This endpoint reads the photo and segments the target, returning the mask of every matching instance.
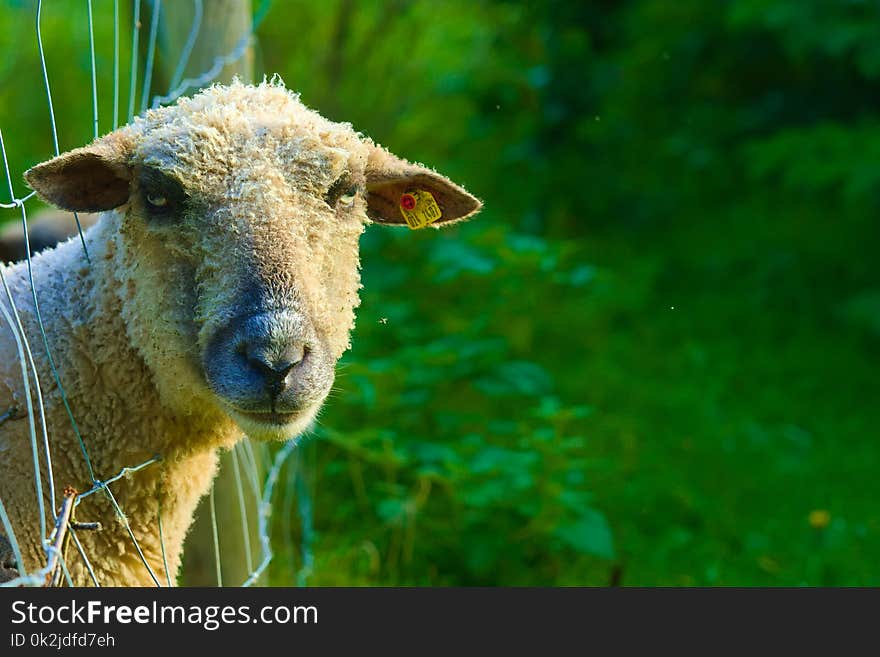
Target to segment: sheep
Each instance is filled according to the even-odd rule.
[[[347,349],[360,298],[359,238],[368,223],[440,227],[471,217],[482,207],[478,199],[433,170],[395,156],[347,124],[332,122],[308,108],[278,78],[255,85],[216,85],[166,107],[151,110],[119,130],[29,169],[24,178],[42,199],[66,211],[102,213],[84,235],[91,262],[87,263],[77,237],[32,257],[33,283],[55,364],[96,479],[101,480],[160,454],[161,461],[113,484],[111,488],[150,568],[146,568],[106,494],[85,497],[76,509],[78,521],[101,521],[102,531],[77,533],[102,585],[154,586],[177,577],[183,543],[199,499],[209,490],[217,468],[218,450],[231,448],[243,434],[265,441],[295,437],[310,425],[332,386],[336,362]],[[30,573],[45,563],[37,504],[24,389],[13,331],[0,331],[0,413],[9,408],[14,415],[0,425],[0,491],[21,549],[24,568]],[[56,499],[67,485],[84,492],[94,483],[42,345],[26,262],[2,267],[31,346],[43,391],[53,461]],[[66,560],[74,585],[88,585],[92,580],[75,550]],[[156,520],[160,507],[167,573]],[[43,477],[44,498],[49,506],[48,481]]]

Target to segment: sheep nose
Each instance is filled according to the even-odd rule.
[[[305,345],[301,343],[290,343],[280,349],[257,343],[247,343],[244,348],[244,353],[249,365],[263,376],[266,389],[274,399],[289,386],[288,375],[305,357],[307,351]]]

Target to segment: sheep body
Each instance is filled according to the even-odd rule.
[[[32,257],[33,283],[60,379],[99,481],[160,454],[163,460],[111,486],[127,518],[127,528],[104,494],[91,495],[76,508],[79,521],[102,521],[102,531],[78,533],[100,584],[149,585],[175,579],[187,530],[199,499],[209,488],[216,472],[218,449],[231,447],[244,431],[258,439],[288,438],[302,431],[313,419],[331,386],[335,362],[348,347],[360,285],[358,239],[367,222],[403,224],[396,202],[407,188],[430,191],[448,223],[477,212],[480,202],[435,172],[392,155],[344,125],[325,120],[276,82],[213,88],[169,107],[151,111],[128,127],[28,171],[27,181],[46,199],[67,210],[104,212],[84,235],[92,263],[87,266],[77,237]],[[32,453],[18,353],[11,329],[0,333],[0,409],[19,409],[0,428],[0,495],[8,511],[29,573],[43,564]],[[94,484],[42,346],[26,262],[2,269],[36,360],[50,435],[56,495],[67,485],[82,491]],[[91,582],[83,561],[73,554],[66,563],[76,584]],[[167,574],[156,521],[161,506]],[[131,529],[150,568],[144,566],[127,531]],[[48,481],[43,477],[44,498],[49,505]]]

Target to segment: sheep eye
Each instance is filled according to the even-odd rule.
[[[358,186],[351,181],[350,174],[345,173],[332,184],[328,190],[324,199],[327,205],[333,208],[339,203],[346,205],[351,205],[358,192]]]
[[[358,189],[356,185],[352,185],[346,192],[339,197],[339,201],[345,205],[351,205],[356,197]]]
[[[167,206],[168,202],[167,198],[163,196],[156,194],[147,194],[146,199],[148,204],[156,208],[162,208]]]
[[[150,215],[158,219],[176,217],[187,206],[188,198],[180,182],[168,175],[154,168],[143,168],[140,177],[140,183],[145,207]]]

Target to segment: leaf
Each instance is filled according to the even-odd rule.
[[[431,251],[431,261],[438,272],[436,276],[436,281],[450,281],[463,274],[485,275],[490,273],[495,268],[496,262],[474,247],[457,240],[448,239],[446,240],[438,240]]]
[[[498,365],[491,374],[475,381],[475,386],[487,395],[495,397],[515,394],[527,396],[535,396],[549,392],[553,386],[553,379],[546,370],[536,363],[525,361],[511,361]]]
[[[840,315],[851,326],[864,329],[876,335],[880,335],[880,290],[869,290],[849,298],[840,308]]]
[[[400,499],[393,498],[389,498],[380,501],[377,506],[376,510],[379,517],[387,523],[393,525],[400,524],[405,512],[405,501]]]
[[[556,529],[555,534],[570,547],[579,552],[607,559],[613,559],[615,555],[611,530],[604,515],[594,509],[588,509],[582,513],[579,519],[568,525],[564,525]]]

